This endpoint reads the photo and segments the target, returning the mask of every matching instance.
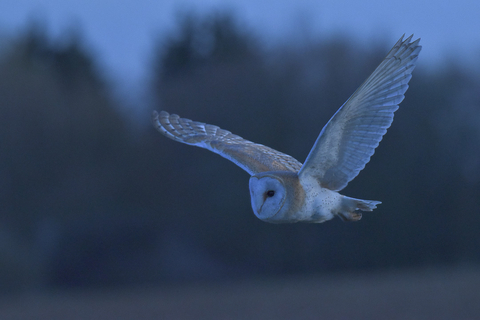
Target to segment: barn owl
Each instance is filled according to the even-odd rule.
[[[403,99],[421,47],[419,43],[420,39],[411,41],[413,35],[404,40],[402,36],[385,58],[368,78],[338,110],[322,129],[303,165],[293,157],[263,145],[249,141],[216,126],[194,121],[163,111],[159,113],[153,111],[153,121],[156,128],[164,135],[176,141],[210,150],[235,163],[250,174],[249,187],[253,212],[260,219],[267,222],[276,223],[310,222],[319,223],[329,220],[336,216],[345,221],[359,221],[362,216],[361,211],[371,211],[382,202],[351,198],[338,193],[365,167],[393,120],[394,113]]]

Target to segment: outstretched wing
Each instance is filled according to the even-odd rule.
[[[168,113],[164,111],[158,113],[153,111],[153,121],[155,126],[162,134],[176,141],[210,150],[233,162],[252,175],[260,172],[271,171],[289,171],[298,172],[302,164],[291,156],[285,154],[260,144],[253,143],[216,126],[181,118],[177,115]]]
[[[312,176],[318,180],[322,186],[337,191],[342,189],[365,167],[393,120],[394,113],[403,99],[420,50],[419,39],[410,43],[413,35],[403,41],[403,35],[385,58],[369,77],[334,115],[322,130],[299,173],[300,177],[305,176]]]

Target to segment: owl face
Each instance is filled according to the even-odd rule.
[[[249,181],[249,185],[252,209],[257,217],[262,220],[275,220],[275,216],[281,211],[285,204],[286,198],[286,190],[283,180],[274,175],[266,173],[267,174],[260,174],[252,176]]]

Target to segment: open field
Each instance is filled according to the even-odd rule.
[[[3,296],[0,301],[0,319],[71,319],[219,319],[420,319],[480,319],[480,268],[465,268],[463,269],[425,269],[417,271],[407,271],[358,275],[343,275],[308,277],[297,277],[215,284],[201,284],[159,287],[147,289],[123,289],[115,291],[61,292],[45,294],[24,294],[7,297]]]

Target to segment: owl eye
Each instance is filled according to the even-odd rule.
[[[275,195],[275,191],[271,190],[270,190],[266,192],[267,197],[273,197]]]

